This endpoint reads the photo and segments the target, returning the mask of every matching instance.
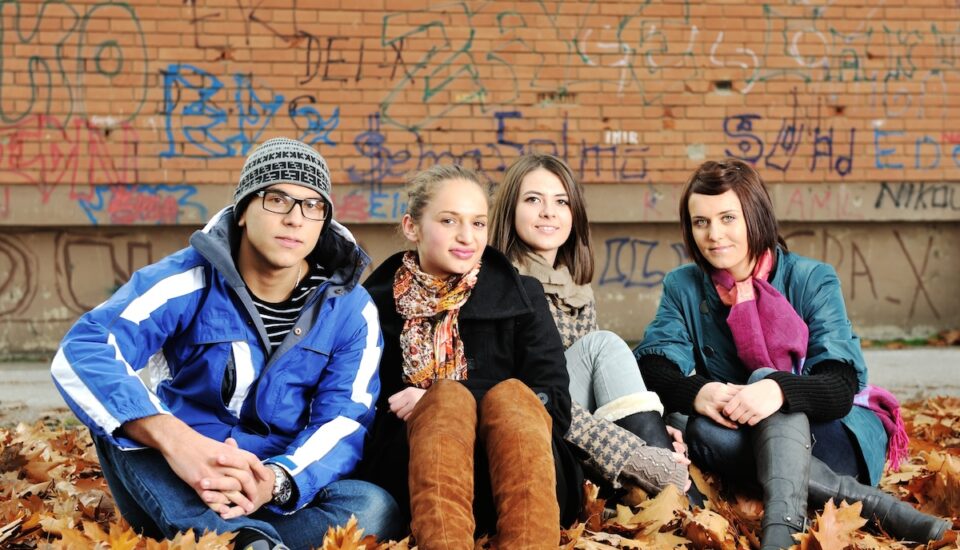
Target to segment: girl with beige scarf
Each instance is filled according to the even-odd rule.
[[[687,464],[682,439],[676,431],[669,435],[662,418],[663,406],[655,393],[647,391],[631,350],[616,334],[598,329],[594,296],[591,288],[594,260],[582,191],[569,168],[562,160],[548,154],[529,154],[520,158],[508,169],[495,197],[491,213],[491,245],[504,253],[523,275],[531,276],[542,282],[554,321],[563,339],[567,369],[570,376],[570,394],[574,401],[573,424],[566,439],[585,452],[587,466],[615,488],[624,482],[639,485],[647,490],[659,491],[668,482],[685,489],[688,485]]]

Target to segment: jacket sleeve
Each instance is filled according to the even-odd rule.
[[[845,364],[858,372],[858,391],[866,386],[865,368],[859,339],[854,333],[847,314],[839,280],[833,267],[828,264],[818,263],[811,272],[803,288],[804,294],[798,302],[802,304],[800,313],[809,330],[808,348],[804,366],[805,374],[809,374],[810,368],[827,361],[833,361]]]
[[[711,381],[700,373],[685,377],[677,365],[660,355],[649,354],[638,357],[638,365],[642,376],[649,389],[657,393],[660,397],[666,412],[677,412],[688,415],[694,412],[693,406],[697,395],[702,387]]]
[[[352,472],[361,457],[364,440],[373,420],[380,389],[378,370],[383,344],[377,310],[364,289],[358,288],[350,292],[361,295],[363,300],[356,314],[339,329],[345,334],[341,344],[336,348],[319,381],[310,408],[308,424],[280,455],[264,461],[278,464],[290,474],[293,480],[294,492],[289,502],[282,508],[269,503],[268,508],[277,513],[289,514],[309,504],[324,487]],[[336,304],[340,307],[350,304]]]
[[[789,372],[771,372],[767,377],[778,383],[784,395],[783,411],[790,413],[804,412],[812,422],[822,422],[841,418],[850,412],[857,389],[857,379],[855,370],[846,364],[830,360],[813,365],[808,375],[799,376]]]
[[[685,317],[686,313],[678,286],[685,283],[678,280],[675,272],[671,272],[664,278],[663,291],[655,317],[645,330],[643,339],[633,352],[637,360],[646,355],[656,355],[665,359],[680,369],[682,375],[688,375],[693,372],[696,366],[694,344],[689,325]]]
[[[167,408],[137,374],[163,346],[167,339],[180,331],[191,321],[209,281],[209,269],[202,265],[190,264],[181,256],[168,258],[138,271],[108,300],[82,316],[66,334],[50,368],[55,385],[77,417],[97,435],[124,449],[142,448],[141,444],[114,432],[124,423],[157,414],[170,414]]]

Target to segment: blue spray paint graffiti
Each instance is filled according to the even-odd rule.
[[[205,157],[220,158],[246,155],[260,140],[261,136],[274,119],[285,100],[283,94],[274,94],[271,89],[255,90],[252,76],[243,74],[233,74],[235,92],[231,110],[220,107],[225,102],[221,95],[226,95],[225,86],[217,77],[201,69],[189,65],[173,64],[164,71],[164,107],[167,148],[160,157]],[[339,126],[341,110],[337,106],[329,117],[324,117],[315,106],[316,98],[309,95],[295,97],[288,105],[287,114],[299,132],[298,139],[312,145],[319,143],[336,146],[329,134]]]
[[[651,256],[654,251],[661,243],[657,241],[638,239],[631,237],[616,237],[605,240],[605,253],[606,261],[601,275],[598,281],[598,286],[619,285],[625,288],[638,287],[652,288],[661,285],[667,271],[654,269],[651,263]],[[666,268],[667,270],[685,263],[689,261],[683,243],[675,242],[668,245],[676,255],[677,263]]]
[[[875,127],[874,132],[875,164],[876,169],[886,169],[901,170],[906,167],[905,163],[886,159],[886,157],[909,158],[909,145],[904,145],[907,149],[901,152],[897,146],[896,141],[904,142],[905,131],[883,130]],[[939,167],[943,155],[941,144],[938,140],[925,134],[913,139],[913,169],[931,170]],[[949,148],[952,144],[950,156],[955,166],[960,167],[960,145],[950,143],[949,136],[944,135],[943,140],[943,147]]]
[[[189,200],[198,192],[193,185],[140,185],[99,185],[94,188],[94,200],[79,199],[78,203],[94,226],[104,223],[117,224],[140,224],[144,223],[165,224],[176,224],[185,211],[193,210],[197,220],[207,220],[207,209],[202,203]]]
[[[570,145],[567,121],[563,122],[559,140],[533,138],[524,143],[513,141],[509,133],[508,121],[524,118],[519,111],[493,112],[492,123],[496,133],[496,141],[458,151],[426,144],[417,132],[410,131],[414,136],[414,145],[391,148],[381,130],[381,119],[379,113],[368,116],[368,129],[355,137],[353,146],[366,163],[348,166],[346,170],[351,183],[378,184],[388,180],[399,180],[405,173],[423,169],[441,162],[452,162],[472,168],[492,183],[497,182],[514,157],[534,151],[553,154],[568,163],[582,181],[593,177],[620,182],[643,181],[647,176],[646,161],[642,154],[648,151],[649,147],[629,144],[607,145],[592,144],[582,139],[578,145]],[[383,189],[371,187],[371,218],[385,217],[386,213],[374,209],[375,197]]]
[[[768,143],[754,131],[753,125],[764,119],[760,114],[747,113],[734,115],[725,118],[723,124],[724,135],[736,141],[736,150],[726,149],[724,151],[727,156],[740,159],[755,165],[762,159],[766,168],[787,172],[803,143],[804,136],[811,134],[805,122],[798,123],[795,115],[789,118],[783,118],[776,137]],[[848,151],[844,154],[834,152],[834,127],[822,128],[818,123],[812,130],[813,139],[810,145],[808,172],[815,172],[818,168],[818,161],[823,158],[827,170],[831,172],[835,171],[841,176],[847,176],[853,169],[856,128],[849,128]]]

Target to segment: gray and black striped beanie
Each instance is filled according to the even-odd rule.
[[[241,172],[240,180],[235,192],[234,199],[235,210],[240,215],[247,199],[254,193],[275,184],[284,183],[299,185],[313,190],[319,193],[327,203],[329,220],[333,218],[333,205],[330,194],[331,188],[330,173],[325,159],[309,145],[296,140],[280,137],[267,140],[255,149],[247,158]]]

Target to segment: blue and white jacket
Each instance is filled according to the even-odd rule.
[[[359,459],[380,389],[378,371],[382,342],[377,310],[358,280],[370,261],[347,230],[333,221],[307,260],[322,263],[330,275],[307,300],[293,329],[271,357],[266,330],[231,256],[241,238],[232,207],[227,207],[190,238],[190,246],[138,271],[110,299],[81,317],[65,336],[52,365],[53,380],[73,412],[97,435],[124,449],[143,448],[117,431],[123,423],[156,414],[173,414],[200,433],[221,442],[232,436],[241,447],[288,470],[294,480],[296,501],[274,512],[290,513],[310,503],[321,489],[352,471]]]

